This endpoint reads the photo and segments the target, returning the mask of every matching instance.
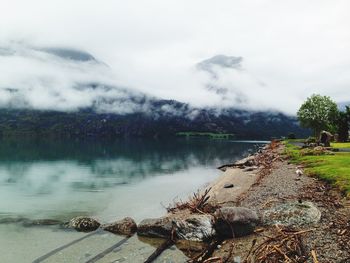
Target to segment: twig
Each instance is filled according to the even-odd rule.
[[[222,262],[222,258],[220,257],[212,257],[204,261],[203,262],[203,263],[207,263],[220,260],[220,262]]]
[[[293,260],[291,259],[283,252],[275,245],[274,244],[273,248],[282,255],[283,255],[285,259],[291,262],[293,262]]]
[[[311,254],[313,258],[313,262],[315,263],[319,263],[318,259],[317,258],[315,250],[311,250]]]

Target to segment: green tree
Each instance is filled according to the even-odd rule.
[[[330,97],[314,94],[308,98],[301,106],[297,114],[299,120],[302,127],[309,128],[313,129],[315,137],[318,138],[321,131],[324,130],[334,131],[336,128],[336,124],[339,114],[336,102],[332,101]]]
[[[347,105],[345,111],[339,112],[338,123],[338,131],[337,131],[339,136],[338,139],[339,142],[344,142],[348,140],[349,136],[349,131],[350,113],[350,107],[348,106]]]

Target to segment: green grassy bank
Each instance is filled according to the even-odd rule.
[[[344,143],[331,143],[331,147],[336,148],[349,148],[350,150],[350,142],[346,142]]]
[[[329,182],[340,189],[342,191],[350,198],[350,153],[344,152],[338,152],[333,155],[304,155],[304,152],[297,147],[291,144],[287,141],[285,141],[286,149],[286,154],[290,157],[292,162],[299,164],[303,164],[305,167],[305,172],[310,175],[318,177]],[[345,148],[350,148],[350,143],[341,144],[335,143],[332,147]]]

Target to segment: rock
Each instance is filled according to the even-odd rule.
[[[161,218],[149,219],[145,219],[141,221],[137,227],[137,231],[138,235],[142,236],[153,237],[167,238],[170,237],[173,225],[172,220],[169,220],[171,219],[167,217],[163,217]]]
[[[247,157],[242,159],[235,162],[234,165],[240,167],[248,166],[252,166],[255,165],[255,157],[253,156],[249,156]]]
[[[77,231],[84,232],[88,232],[93,231],[99,228],[100,227],[100,223],[94,219],[93,218],[85,217],[76,217],[72,219],[71,219],[69,223],[69,227],[76,229]]]
[[[321,217],[321,211],[312,203],[307,201],[305,202],[291,202],[279,205],[271,208],[263,213],[263,223],[266,225],[270,225],[279,224],[287,226],[299,226],[303,225],[316,223],[320,221]]]
[[[260,221],[257,215],[254,211],[247,208],[239,207],[225,207],[218,209],[215,213],[216,222],[215,223],[215,228],[218,235],[224,238],[239,237],[252,234],[256,225]]]
[[[211,238],[216,234],[215,230],[213,226],[214,218],[210,215],[191,215],[186,218],[182,220],[175,220],[174,223],[175,228],[175,232],[178,238],[181,239],[200,242],[209,240]]]
[[[233,188],[234,186],[234,185],[230,183],[226,183],[226,185],[225,183],[223,187],[226,188]]]
[[[313,148],[306,148],[300,151],[300,153],[302,156],[319,155],[334,155],[334,152],[327,150],[327,147],[317,146]]]
[[[137,230],[137,226],[135,222],[132,218],[128,217],[127,217],[123,219],[112,223],[103,225],[102,228],[103,229],[106,231],[116,234],[118,234],[130,236],[136,232]]]

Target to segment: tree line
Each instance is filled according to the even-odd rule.
[[[309,128],[313,130],[315,138],[319,138],[321,132],[325,130],[334,134],[337,134],[337,140],[340,142],[344,142],[349,140],[350,107],[346,105],[344,110],[338,109],[338,105],[328,96],[323,96],[315,94],[306,99],[306,100],[301,106],[297,113],[298,118],[302,127]]]

